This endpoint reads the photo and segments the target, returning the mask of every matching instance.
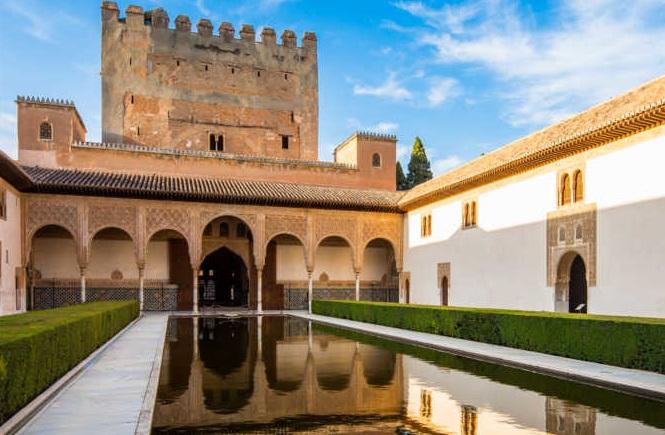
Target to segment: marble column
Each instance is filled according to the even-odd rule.
[[[258,313],[262,313],[263,309],[262,308],[262,273],[263,269],[257,267],[257,311]]]

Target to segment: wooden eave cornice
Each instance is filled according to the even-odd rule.
[[[590,129],[569,137],[564,138],[541,150],[523,156],[455,182],[442,186],[421,194],[413,198],[409,198],[408,192],[399,203],[401,210],[408,211],[457,194],[512,176],[517,175],[588,150],[598,147],[661,125],[665,123],[665,98],[637,111],[632,112],[598,127]]]

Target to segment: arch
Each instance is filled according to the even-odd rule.
[[[44,121],[40,123],[39,128],[39,139],[49,141],[53,140],[53,127],[51,123],[47,121]]]
[[[320,238],[314,246],[313,255],[314,261],[312,266],[316,266],[318,253],[323,243],[327,241],[330,242],[338,241],[343,241],[350,250],[351,254],[351,269],[355,271],[357,263],[356,264],[357,259],[356,255],[355,246],[346,236],[334,234],[330,234]],[[314,276],[316,276],[316,272],[313,268]]]
[[[376,168],[380,168],[382,163],[381,155],[378,153],[374,153],[372,156],[372,167]]]
[[[448,277],[444,276],[441,281],[441,305],[444,306],[448,306],[449,290],[449,284]]]
[[[394,243],[388,239],[383,237],[375,237],[367,242],[360,253],[359,262],[361,274],[360,278],[365,287],[361,287],[360,292],[360,300],[366,300],[388,302],[398,302],[399,298],[399,274],[397,268],[397,254]]]
[[[385,387],[391,384],[395,375],[395,369],[397,364],[395,352],[373,345],[359,344],[359,352],[363,367],[363,374],[368,385],[376,387]]]
[[[268,238],[263,248],[264,260],[264,266],[262,272],[262,295],[263,309],[276,309],[293,308],[289,306],[285,307],[285,301],[290,301],[292,289],[302,288],[302,283],[308,279],[308,250],[302,239],[296,234],[289,232],[279,232]],[[303,251],[298,252],[299,248]]]
[[[571,203],[572,196],[570,178],[567,173],[562,175],[561,179],[560,194],[560,205],[565,205]]]
[[[289,236],[294,238],[298,240],[302,246],[306,249],[306,244],[303,240],[302,237],[293,232],[285,231],[281,231],[273,234],[268,237],[266,237],[266,241],[264,245],[264,252],[266,248],[267,249],[269,243],[279,236]],[[305,252],[305,262],[307,259],[306,253]]]
[[[120,226],[112,225],[104,225],[90,232],[90,236],[89,237],[88,242],[92,242],[101,232],[112,229],[113,230],[117,230],[122,232],[130,238],[134,244],[135,242],[135,238],[130,231]]]
[[[226,246],[222,246],[205,256],[199,268],[199,289],[198,287],[200,305],[227,306],[249,306],[250,298],[250,265],[238,253]]]
[[[580,312],[587,312],[588,305],[587,296],[588,283],[586,266],[586,262],[583,255],[576,250],[570,250],[563,255],[560,259],[557,268],[557,276],[555,286],[555,310],[558,312],[578,312],[574,310],[581,304],[585,304],[583,308]]]
[[[95,232],[89,240],[88,245],[89,260],[87,266],[88,271],[87,279],[101,279],[105,280],[112,279],[115,271],[119,271],[123,278],[130,278],[138,281],[138,261],[136,245],[134,240],[129,232],[119,227],[113,226],[105,226]],[[134,261],[129,261],[133,264],[128,264],[127,254],[130,250],[134,255]],[[102,240],[105,240],[106,249],[104,250],[99,246]],[[128,240],[130,247],[125,246]]]
[[[192,264],[190,251],[191,245],[188,239],[181,231],[170,228],[162,228],[152,232],[146,239],[144,255],[145,261],[145,280],[156,282],[161,286],[165,284],[177,286],[176,300],[177,310],[190,310],[193,306],[193,281]],[[150,248],[152,243],[158,243],[165,242],[161,248],[152,252]],[[152,292],[146,291],[146,305],[150,306]]]
[[[81,283],[80,279],[81,267],[80,247],[75,236],[66,226],[54,224],[48,224],[40,227],[30,235],[30,244],[28,254],[31,309],[44,309],[73,304],[81,302]]]
[[[571,265],[569,275],[569,312],[587,313],[588,306],[587,295],[587,287],[586,266],[581,256],[577,255],[574,259]]]
[[[584,178],[582,170],[578,170],[574,172],[573,182],[573,186],[574,202],[580,202],[584,200]]]

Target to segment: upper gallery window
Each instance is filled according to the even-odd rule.
[[[560,178],[560,181],[558,197],[558,205],[563,206],[584,201],[584,173],[580,168],[572,173],[563,173]]]
[[[6,219],[7,217],[7,192],[4,190],[0,190],[0,219]]]
[[[432,232],[432,214],[428,214],[421,217],[421,237],[427,237],[431,236]]]
[[[48,122],[42,122],[39,127],[39,136],[40,140],[52,140],[53,138],[53,132],[52,125]]]
[[[381,158],[380,154],[376,153],[375,152],[372,156],[372,166],[376,168],[382,167],[381,166]]]
[[[562,205],[571,204],[571,187],[570,178],[568,174],[563,174],[561,178],[560,193],[560,199],[559,204]]]
[[[464,204],[463,209],[463,228],[467,228],[472,227],[477,225],[477,201],[471,201]]]
[[[577,202],[582,202],[584,199],[584,176],[582,170],[577,170],[574,175],[573,185],[574,201]]]

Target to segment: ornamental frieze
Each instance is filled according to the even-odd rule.
[[[356,234],[358,222],[356,218],[352,217],[332,216],[327,216],[317,215],[315,218],[315,241],[320,242],[323,238],[331,236],[340,236],[346,238],[352,245],[356,244]]]
[[[37,230],[48,225],[59,225],[69,230],[74,238],[78,238],[79,226],[78,211],[76,205],[69,204],[57,201],[38,200],[28,201],[27,214],[27,233],[30,238]]]
[[[306,243],[307,221],[306,216],[282,215],[267,215],[265,225],[265,238],[266,242],[270,241],[274,236],[284,233],[288,233],[297,236],[304,243]]]
[[[113,227],[121,229],[125,231],[136,241],[136,207],[125,207],[113,205],[103,206],[90,206],[88,216],[88,236],[92,237],[101,229],[109,227]]]
[[[189,241],[191,240],[190,229],[190,215],[188,210],[183,208],[148,208],[145,212],[145,222],[146,234],[149,238],[158,231],[171,229],[179,232]]]

